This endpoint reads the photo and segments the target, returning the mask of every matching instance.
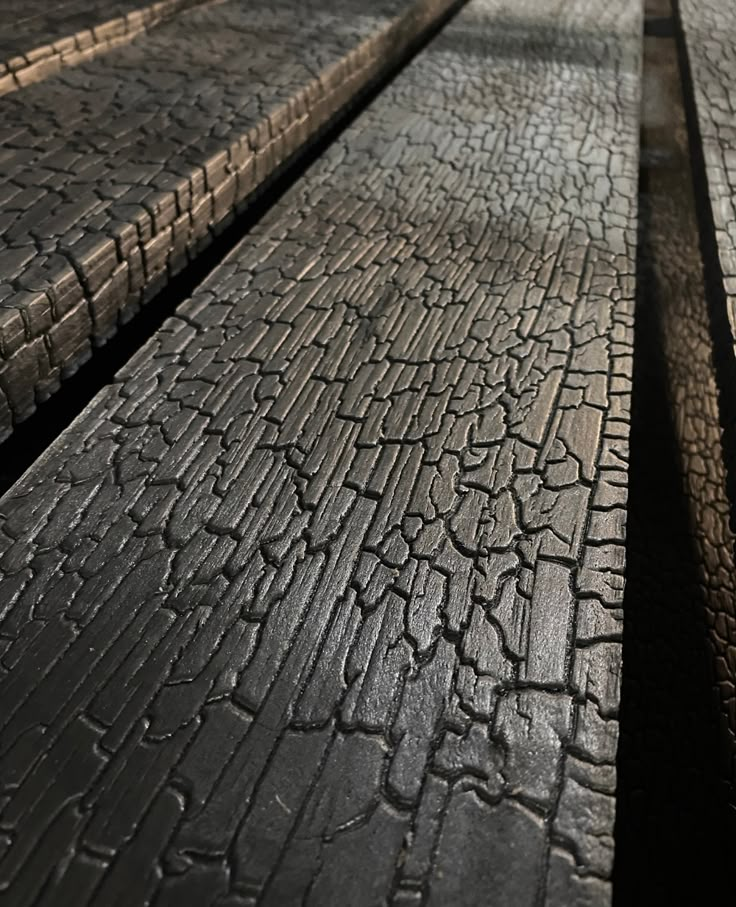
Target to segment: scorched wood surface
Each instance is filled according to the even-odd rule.
[[[716,359],[720,366],[722,420],[726,419],[725,454],[732,474],[729,478],[733,495],[736,465],[734,461],[734,417],[736,413],[733,387],[725,385],[736,377],[736,235],[736,121],[734,117],[736,84],[736,61],[732,43],[736,36],[736,9],[728,4],[718,4],[710,0],[696,4],[687,0],[681,0],[679,8],[685,39],[707,182],[705,204],[711,209],[720,273],[711,278],[712,308],[711,316],[716,337]],[[709,621],[710,638],[715,652],[715,670],[723,712],[730,729],[733,777],[736,777],[733,737],[736,732],[736,699],[733,692],[736,679],[736,616],[733,596],[725,596]],[[728,570],[733,550],[733,538],[730,534],[724,541],[730,544],[730,551],[723,555],[724,567]],[[710,448],[704,448],[696,467],[699,474],[704,472],[701,457],[709,464]],[[715,588],[721,583],[720,576],[716,571],[712,584]]]
[[[255,0],[201,5],[101,57],[0,99],[0,440],[89,356],[92,345],[104,342],[127,319],[220,230],[282,164],[309,141],[342,108],[404,54],[406,49],[455,4],[455,0],[382,0],[367,5],[359,0]]]
[[[472,1],[336,142],[0,503],[2,784],[0,885],[14,905],[218,905],[603,905],[609,902],[613,850],[636,219],[641,10],[637,0]]]
[[[1,0],[0,5],[0,95],[40,80],[67,66],[76,65],[130,39],[139,33],[165,20],[180,10],[205,0],[161,0],[146,5],[145,0],[92,0],[68,0],[52,3],[47,0]]]

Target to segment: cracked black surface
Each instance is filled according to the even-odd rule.
[[[179,11],[205,0],[160,0],[149,4],[142,0],[67,0],[51,3],[46,0],[24,0],[22,6],[15,0],[1,0],[0,5],[0,95],[43,79],[67,66],[72,66],[105,52],[174,15]]]
[[[730,903],[735,883],[731,857],[736,840],[728,804],[732,797],[733,734],[728,717],[733,688],[723,681],[723,657],[729,648],[728,629],[736,598],[736,580],[718,396],[691,171],[691,159],[669,3],[660,3],[659,38],[645,38],[639,225],[640,229],[630,454],[623,678],[620,715],[614,903],[623,907],[658,904]]]
[[[736,185],[736,126],[734,120],[733,94],[736,89],[736,71],[730,39],[736,37],[736,11],[729,6],[707,2],[697,5],[685,0],[680,0],[678,6],[688,62],[688,85],[692,98],[701,153],[700,164],[705,170],[702,189],[707,215],[701,212],[704,252],[709,269],[710,324],[720,396],[719,412],[723,433],[723,458],[728,469],[725,479],[729,493],[724,506],[730,505],[732,527],[736,503],[736,434],[733,383],[736,368],[734,332],[736,328],[736,223],[734,204]],[[731,783],[736,782],[736,607],[733,594],[726,594],[710,618],[710,639],[713,646],[722,713],[729,737]],[[722,538],[720,565],[712,554],[707,565],[711,572],[716,571],[714,583],[724,585],[722,577],[729,574],[733,585],[734,534],[731,528]],[[706,455],[701,455],[706,464],[711,459]],[[696,165],[696,179],[701,176]]]
[[[89,357],[93,344],[102,344],[128,318],[227,225],[265,182],[342,108],[396,61],[454,4],[455,0],[382,0],[369,6],[357,0],[326,3],[319,0],[255,0],[204,5],[180,13],[175,19],[117,49],[0,100],[0,440],[58,388],[60,382]]]
[[[356,121],[0,503],[2,787],[0,885],[15,904],[98,905],[395,904],[604,905],[610,900],[620,662],[636,219],[641,10],[636,0],[537,3],[473,0]]]

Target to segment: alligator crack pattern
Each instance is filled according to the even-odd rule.
[[[1,0],[0,5],[0,96],[43,79],[66,67],[77,65],[131,40],[139,34],[165,21],[186,8],[209,0],[161,0],[147,5],[141,0],[95,0],[69,0],[51,5],[45,0],[25,0],[22,12],[15,0]]]
[[[316,904],[603,905],[610,899],[621,637],[636,219],[641,10],[637,0],[472,1],[333,145],[0,503],[2,807],[0,883],[17,904],[181,905]]]
[[[210,242],[275,174],[349,102],[381,76],[457,4],[457,0],[380,0],[368,9],[358,0],[327,4],[320,0],[256,0],[247,4],[212,4],[180,13],[175,20],[100,58],[0,100],[0,440],[54,391],[101,344]]]

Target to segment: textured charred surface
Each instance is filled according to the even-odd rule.
[[[729,319],[734,326],[734,299],[736,292],[736,200],[734,192],[736,185],[736,123],[733,94],[736,83],[736,65],[733,54],[733,40],[736,36],[736,9],[730,4],[723,4],[713,0],[679,0],[678,4],[685,36],[707,174],[719,253],[725,287],[729,300]]]
[[[696,160],[696,176],[699,163],[704,164],[703,198],[705,211],[703,216],[704,248],[710,268],[709,287],[715,356],[721,393],[720,404],[724,435],[725,457],[729,470],[728,480],[732,512],[736,487],[736,353],[734,349],[734,332],[736,326],[736,122],[734,115],[734,94],[736,90],[736,62],[733,55],[733,40],[736,36],[736,10],[729,5],[717,4],[711,0],[702,4],[683,0],[679,4],[689,66],[689,86],[693,96],[702,161]],[[736,606],[732,595],[727,595],[711,620],[711,636],[716,652],[717,679],[724,713],[730,729],[731,743],[731,778],[736,780],[734,737],[736,729]],[[733,572],[733,551],[732,546],[718,575],[722,577],[725,571]],[[733,545],[733,536],[730,532],[722,543]],[[712,555],[707,564],[711,570],[715,565]]]
[[[733,744],[727,716],[733,689],[722,681],[723,719],[719,728],[718,697],[713,695],[716,666],[728,652],[736,582],[716,383],[677,55],[674,37],[645,38],[642,133],[640,229],[628,519],[623,681],[621,703],[614,892],[621,906],[728,902],[734,889],[731,854],[736,840],[727,820]],[[674,35],[667,3],[659,3],[658,34]]]
[[[0,881],[16,904],[394,904],[603,905],[610,900],[620,658],[636,214],[640,17],[637,0],[545,3],[474,0],[352,126],[2,501],[2,716],[3,842]]]
[[[382,0],[369,6],[357,0],[326,4],[320,0],[259,0],[248,3],[210,4],[181,14],[173,21],[98,59],[0,99],[0,439],[88,357],[93,343],[101,343],[151,295],[219,230],[268,178],[342,108],[408,49],[455,0]]]
[[[145,0],[129,0],[125,2],[79,0],[51,3],[46,0],[27,0],[21,4],[16,0],[3,0],[0,4],[0,95],[40,80],[67,66],[76,65],[127,41],[189,6],[196,5],[204,0],[167,0],[146,4]]]

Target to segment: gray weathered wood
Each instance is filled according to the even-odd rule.
[[[331,147],[0,504],[2,719],[5,853],[0,861],[0,883],[18,904],[184,905],[603,905],[609,902],[612,861],[635,249],[641,13],[638,0],[473,0]]]

